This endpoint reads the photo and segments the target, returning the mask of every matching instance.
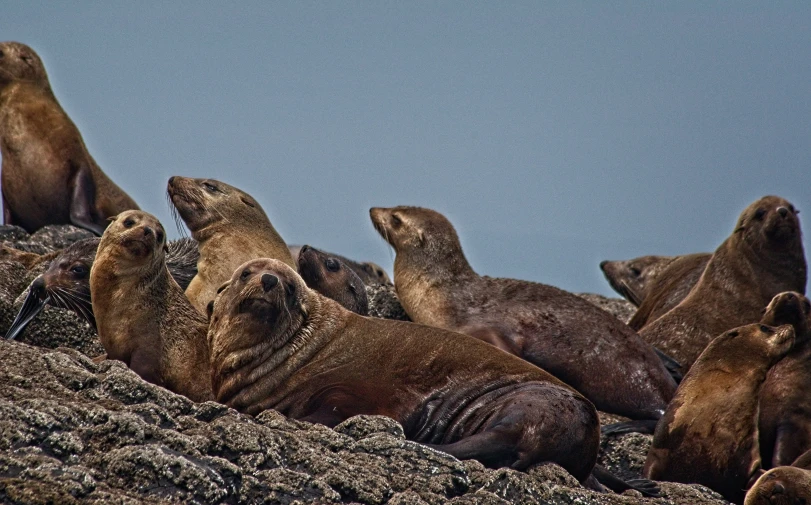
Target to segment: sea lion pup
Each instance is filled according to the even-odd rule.
[[[347,309],[358,314],[366,316],[369,312],[369,306],[365,285],[357,274],[336,257],[329,255],[307,245],[303,245],[298,255],[298,262],[299,272],[308,287],[337,302]]]
[[[713,254],[696,285],[681,303],[642,329],[640,334],[644,339],[681,363],[686,372],[713,337],[732,328],[760,321],[763,309],[775,295],[784,291],[805,292],[807,273],[799,220],[795,209],[791,203],[777,196],[766,196],[749,205],[742,213],[733,232]]]
[[[599,440],[599,424],[594,406],[571,388],[539,368],[506,353],[494,352],[484,343],[441,329],[398,321],[360,317],[307,287],[299,275],[282,261],[261,258],[241,265],[208,306],[212,383],[217,401],[252,415],[272,408],[291,418],[333,426],[350,417],[362,414],[389,416],[402,424],[408,439],[429,445],[461,459],[476,459],[491,467],[509,467],[522,470],[537,462],[550,461],[560,464],[582,483],[595,466]]]
[[[206,305],[214,298],[217,288],[228,279],[236,268],[247,260],[262,257],[277,258],[296,269],[296,264],[284,241],[275,229],[260,205],[253,197],[235,187],[213,179],[197,179],[175,176],[168,180],[168,193],[174,208],[191,232],[192,236],[198,243],[200,258],[197,265],[197,274],[186,289],[186,295],[198,311],[205,313]]]
[[[204,316],[194,309],[168,271],[165,262],[166,241],[163,226],[153,215],[140,211],[125,211],[115,218],[102,236],[90,274],[90,284],[93,310],[99,336],[109,358],[123,361],[145,380],[197,401],[212,399],[208,346],[206,340],[207,322]]]
[[[649,255],[622,261],[602,261],[599,266],[607,280],[613,289],[631,303],[638,307],[645,297],[650,283],[654,277],[670,263],[675,258],[671,256],[657,256]]]
[[[789,465],[806,451],[811,450],[811,397],[809,393],[811,386],[811,304],[804,295],[794,292],[785,292],[774,296],[761,320],[761,324],[772,325],[791,324],[795,330],[795,344],[789,354],[773,367],[769,372],[760,393],[759,429],[760,433],[760,447],[764,468],[768,468]]]
[[[676,384],[652,348],[618,319],[578,296],[548,285],[519,280],[494,278],[478,275],[467,262],[455,230],[446,218],[433,210],[415,207],[397,207],[392,209],[374,208],[369,211],[375,228],[395,248],[394,276],[396,292],[406,312],[413,321],[465,333],[485,341],[537,365],[573,387],[595,404],[599,410],[641,420],[658,420],[676,389]],[[497,353],[492,351],[479,357],[484,359]]]
[[[77,128],[61,107],[52,91],[44,66],[38,55],[28,46],[15,42],[2,42],[0,46],[0,153],[2,157],[2,187],[4,223],[18,225],[30,233],[48,224],[71,224],[101,235],[107,224],[107,218],[128,209],[138,209],[136,203],[103,173],[89,153]]]
[[[782,466],[771,470],[762,475],[748,491],[745,498],[744,505],[802,505],[811,503],[811,471],[793,466]]]
[[[628,324],[632,328],[637,331],[678,305],[687,295],[697,283],[712,255],[711,253],[696,253],[676,257],[650,281],[645,297]]]
[[[34,279],[29,286],[28,293],[17,315],[5,335],[5,339],[14,339],[22,333],[30,322],[48,305],[71,310],[83,319],[95,329],[96,323],[93,314],[90,292],[89,275],[100,239],[91,238],[77,241],[66,248],[49,254],[56,254],[45,272]],[[197,247],[193,239],[184,238],[168,242],[168,251],[166,255],[166,265],[173,278],[183,288],[196,273]],[[43,255],[41,262],[48,255]]]
[[[325,254],[327,254],[339,260],[357,274],[365,285],[374,284],[392,284],[391,280],[383,268],[372,262],[358,262],[337,254],[321,251]],[[295,245],[287,245],[293,258],[298,258],[301,250],[303,246]]]
[[[720,493],[727,499],[736,503],[743,502],[745,488],[762,472],[758,438],[758,394],[770,368],[788,353],[794,341],[795,331],[789,324],[776,328],[760,324],[752,324],[724,332],[710,343],[684,378],[666,412],[657,425],[644,468],[644,476],[649,479],[702,484]]]

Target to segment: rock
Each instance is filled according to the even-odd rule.
[[[366,286],[367,295],[369,303],[369,316],[397,320],[410,321],[410,319],[401,305],[394,289],[393,285],[383,284],[372,284]]]
[[[608,312],[627,324],[633,316],[637,308],[632,304],[626,300],[617,298],[608,298],[601,295],[589,293],[579,293],[578,295],[593,304]]]

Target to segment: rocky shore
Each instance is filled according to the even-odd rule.
[[[386,417],[361,416],[349,419],[334,429],[290,420],[271,410],[253,418],[212,402],[198,404],[142,380],[119,361],[92,362],[91,358],[104,353],[94,330],[68,311],[48,307],[18,341],[0,341],[0,500],[4,503],[178,503],[227,504],[247,503],[478,504],[529,503],[560,504],[725,504],[719,495],[701,486],[661,483],[661,498],[647,500],[633,490],[621,495],[598,493],[584,489],[564,469],[552,464],[540,465],[525,472],[486,469],[476,461],[462,461],[404,439],[402,427]],[[599,462],[623,478],[639,478],[651,437],[631,434],[603,441]],[[63,247],[90,234],[69,226],[50,226],[30,236],[18,227],[0,227],[0,240],[11,246],[39,253]],[[4,334],[19,308],[25,287],[39,272],[14,263],[0,262],[0,329]],[[390,286],[369,287],[372,315],[402,319],[405,315]],[[634,312],[629,303],[592,294],[583,296],[625,321]],[[617,419],[605,416],[605,423]]]

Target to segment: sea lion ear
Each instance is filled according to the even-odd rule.
[[[106,220],[107,222],[111,222],[115,221],[118,217],[118,215],[114,215],[114,216],[107,217]]]
[[[250,207],[254,208],[256,207],[255,204],[250,201],[246,198],[245,197],[241,197],[242,202],[244,203]]]
[[[420,247],[424,247],[425,243],[425,236],[424,231],[420,230],[418,232],[418,237],[419,245]]]
[[[211,321],[211,317],[213,313],[214,305],[214,300],[212,300],[207,304],[206,309],[207,317],[209,322]]]

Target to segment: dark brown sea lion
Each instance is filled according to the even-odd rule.
[[[13,339],[20,335],[26,327],[44,308],[46,304],[70,310],[77,314],[95,329],[96,325],[90,296],[89,275],[100,239],[91,238],[78,241],[64,249],[50,254],[56,254],[45,272],[34,279],[29,286],[27,295],[20,310],[5,336],[6,339]],[[165,260],[170,274],[183,289],[196,273],[196,263],[199,256],[194,239],[184,238],[169,242]],[[44,261],[48,255],[42,255],[40,261]]]
[[[213,179],[197,179],[175,176],[168,180],[168,194],[173,205],[197,242],[200,253],[197,275],[193,278],[186,290],[186,295],[198,311],[205,313],[206,305],[214,298],[217,288],[228,279],[236,268],[247,260],[263,257],[277,258],[296,269],[296,264],[284,241],[275,229],[262,208],[254,198],[237,188]]]
[[[714,253],[697,284],[681,303],[642,329],[639,333],[644,339],[681,363],[686,371],[714,336],[732,328],[759,321],[764,307],[780,292],[793,290],[804,294],[807,276],[799,219],[793,204],[779,197],[766,196],[753,203],[743,211],[731,236],[726,239]]]
[[[744,505],[804,505],[811,504],[811,471],[793,466],[781,466],[765,473],[759,478],[746,494]]]
[[[697,283],[713,254],[707,253],[697,253],[676,257],[650,281],[644,298],[628,324],[637,331],[678,305],[689,293]]]
[[[790,353],[770,370],[760,393],[760,412],[759,417],[760,447],[764,468],[768,468],[789,465],[805,452],[811,449],[811,355],[811,302],[802,294],[794,292],[785,292],[775,296],[767,308],[760,323],[774,326],[788,323],[794,327],[796,336],[795,344]]]
[[[535,366],[460,334],[417,324],[358,316],[309,288],[292,268],[277,260],[259,258],[241,266],[209,306],[212,382],[217,400],[240,411],[253,414],[272,408],[291,418],[333,426],[357,414],[387,415],[402,424],[408,439],[424,443],[462,459],[476,459],[491,467],[509,467],[521,470],[536,462],[551,461],[561,465],[580,481],[587,479],[595,464],[599,440],[598,418],[593,405],[571,388]]]
[[[206,339],[207,321],[188,301],[179,285],[171,277],[165,263],[166,240],[163,226],[153,215],[140,211],[124,211],[111,223],[102,236],[90,274],[90,284],[93,310],[99,336],[109,358],[121,360],[145,380],[197,401],[212,399],[208,347]]]
[[[337,254],[321,251],[325,254],[327,254],[339,260],[357,274],[364,284],[392,284],[391,280],[383,268],[372,262],[358,262]],[[295,245],[287,245],[293,258],[298,258],[301,250],[303,246]]]
[[[414,207],[397,207],[392,209],[374,208],[370,212],[375,227],[396,251],[394,266],[395,288],[403,306],[413,321],[468,334],[537,365],[572,386],[594,403],[599,410],[637,419],[656,420],[661,416],[676,388],[676,384],[652,348],[616,318],[578,296],[548,285],[518,280],[493,278],[479,275],[468,265],[454,227],[444,216],[432,210]]]
[[[649,255],[622,261],[602,261],[599,266],[612,288],[627,300],[638,307],[645,297],[651,280],[675,258],[671,256],[659,256]]]
[[[49,224],[72,224],[100,235],[106,227],[108,218],[128,209],[138,209],[136,203],[104,174],[90,155],[77,128],[59,104],[53,93],[43,64],[38,55],[28,46],[14,42],[2,42],[0,46],[0,153],[2,157],[2,187],[4,223],[18,225],[30,232]]]
[[[795,331],[789,324],[776,328],[760,324],[752,324],[724,332],[710,343],[684,378],[664,417],[658,423],[644,469],[644,477],[655,480],[702,484],[720,493],[729,500],[740,504],[744,498],[744,490],[762,473],[758,437],[758,394],[770,368],[789,352],[794,341]]]
[[[347,309],[361,315],[369,315],[369,305],[365,285],[357,274],[336,257],[329,255],[309,246],[305,245],[300,248],[298,256],[298,262],[299,272],[308,287],[337,302]]]

